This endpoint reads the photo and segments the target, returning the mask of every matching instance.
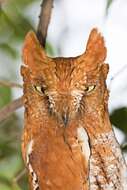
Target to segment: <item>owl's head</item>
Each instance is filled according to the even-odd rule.
[[[21,72],[23,76],[24,80],[24,91],[25,97],[26,107],[32,107],[33,112],[30,114],[36,117],[42,117],[48,115],[48,117],[52,116],[58,121],[64,123],[62,124],[67,125],[70,120],[80,117],[86,112],[92,113],[95,112],[97,107],[102,105],[106,88],[105,84],[105,80],[107,75],[108,69],[108,65],[103,63],[106,57],[106,49],[104,44],[104,40],[100,33],[98,33],[97,29],[93,29],[90,34],[85,53],[77,57],[65,58],[51,58],[47,56],[44,50],[39,43],[36,36],[33,32],[29,32],[26,37],[23,50],[23,59],[26,66],[22,66]]]

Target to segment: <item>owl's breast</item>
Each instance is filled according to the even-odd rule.
[[[55,131],[50,128],[43,130],[36,134],[36,136],[27,143],[26,156],[27,160],[26,163],[29,173],[31,184],[31,189],[34,190],[40,189],[41,190],[45,189],[46,190],[50,189],[55,190],[59,189],[62,190],[88,190],[88,158],[90,154],[89,147],[86,134],[84,133],[84,129],[80,127],[74,132],[76,133],[71,132],[71,127],[69,132],[62,130]]]

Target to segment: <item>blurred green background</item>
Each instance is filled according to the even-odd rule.
[[[0,71],[1,69],[0,76],[0,80],[8,80],[21,82],[19,69],[21,64],[19,64],[19,59],[21,62],[21,46],[23,42],[25,36],[27,32],[31,29],[36,30],[36,25],[32,18],[26,14],[29,9],[35,2],[38,3],[38,8],[42,2],[39,0],[4,0],[0,2]],[[20,146],[21,142],[21,135],[23,123],[22,117],[20,117],[20,112],[16,112],[8,118],[0,123],[0,190],[28,190],[28,182],[24,166],[21,155],[21,150]],[[111,114],[111,122],[125,134],[125,138],[122,144],[126,144],[127,140],[127,107],[122,107],[114,111]],[[0,108],[4,107],[7,104],[12,101],[15,96],[17,89],[12,90],[11,88],[0,86]],[[106,4],[105,10],[104,14],[107,15],[109,9],[112,4],[113,0],[108,0]],[[47,50],[50,55],[53,55],[55,50],[51,46],[50,42],[47,42]],[[122,151],[126,151],[126,146],[124,146]],[[19,67],[15,66],[18,63]],[[19,92],[22,94],[22,91]]]

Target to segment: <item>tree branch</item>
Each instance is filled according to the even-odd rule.
[[[16,110],[23,106],[23,97],[21,97],[13,101],[4,107],[0,110],[0,122],[7,118],[8,117]]]
[[[53,0],[43,0],[43,3],[41,5],[41,12],[39,17],[39,19],[40,17],[39,22],[37,30],[37,34],[38,40],[39,40],[41,45],[44,47],[45,47],[47,34],[48,27],[50,20],[52,10],[53,6]]]
[[[24,169],[13,179],[14,183],[18,183],[19,180],[22,179],[23,176],[27,173],[26,168]]]
[[[22,90],[22,85],[18,84],[13,82],[5,81],[0,80],[0,86],[13,87],[17,88],[21,88]]]

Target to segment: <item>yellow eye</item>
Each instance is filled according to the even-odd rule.
[[[96,86],[97,85],[93,85],[85,87],[85,92],[90,92],[94,90]]]
[[[35,91],[40,94],[44,94],[45,90],[43,87],[38,85],[39,86],[34,85],[33,87],[34,91]]]

